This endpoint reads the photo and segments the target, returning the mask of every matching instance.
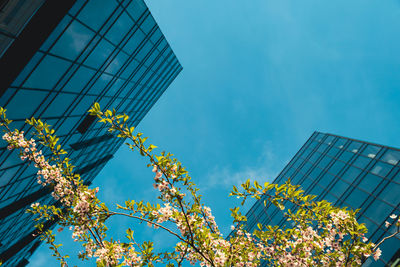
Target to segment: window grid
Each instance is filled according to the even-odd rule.
[[[9,110],[9,118],[15,121],[13,125],[28,134],[32,133],[32,128],[22,124],[24,120],[32,116],[42,119],[52,125],[60,139],[59,143],[67,150],[72,161],[85,162],[88,166],[95,161],[98,165],[86,170],[81,176],[86,183],[90,183],[108,161],[98,162],[100,155],[112,155],[124,141],[113,138],[75,150],[69,144],[81,143],[107,133],[106,126],[95,123],[89,126],[86,132],[80,135],[76,130],[85,117],[88,109],[94,102],[99,102],[102,108],[116,108],[118,112],[130,115],[129,126],[136,126],[180,72],[182,68],[146,6],[142,0],[111,0],[105,3],[112,5],[113,9],[104,11],[109,13],[103,22],[94,27],[92,22],[82,15],[93,0],[86,1],[78,0],[15,80],[0,98],[0,104]],[[26,196],[40,189],[32,168],[22,164],[15,153],[9,152],[4,141],[0,146],[0,208]],[[32,229],[31,218],[23,212],[16,212],[1,221],[0,228],[0,241],[9,240],[2,248],[4,251]],[[83,43],[72,53],[58,49],[74,29],[79,29],[80,33],[85,34]],[[104,58],[96,64],[91,60],[95,52],[110,48]],[[19,105],[27,108],[22,110],[15,109],[15,104],[22,99],[29,99],[30,103]],[[115,29],[122,26],[116,24],[121,20],[130,22],[123,24],[122,34],[115,34]],[[26,227],[17,233],[12,225],[18,224]],[[50,78],[42,82],[36,78],[45,73]],[[22,259],[17,257],[9,260],[5,265],[16,263]],[[22,258],[30,253],[25,248],[18,253]],[[54,203],[51,197],[46,196],[47,202]],[[87,75],[82,80],[79,75]],[[54,70],[58,72],[51,75]],[[49,152],[45,149],[44,154]]]
[[[355,208],[361,208],[358,217],[359,222],[365,222],[369,230],[368,237],[374,242],[394,230],[385,228],[384,223],[392,213],[398,214],[400,210],[400,200],[393,195],[388,194],[385,190],[400,185],[400,170],[399,166],[400,150],[393,148],[334,135],[315,132],[307,141],[277,177],[274,183],[282,183],[290,177],[293,184],[300,184],[307,194],[318,194],[317,200],[327,199],[337,205],[353,206],[352,199],[361,198],[356,194],[363,193],[365,197]],[[287,223],[281,211],[269,203],[264,207],[263,203],[265,196],[254,204],[247,214],[248,221],[246,223],[245,228],[250,231],[254,230],[257,223],[283,225]],[[397,247],[395,251],[386,251],[379,263],[385,265],[400,246],[400,240],[396,237],[394,243]],[[356,177],[351,177],[351,173],[356,173]]]

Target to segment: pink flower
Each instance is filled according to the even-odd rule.
[[[156,173],[158,169],[156,165],[153,165],[153,167],[152,172]]]
[[[379,259],[381,255],[382,252],[380,248],[377,248],[375,252],[374,253],[373,257],[375,261]]]

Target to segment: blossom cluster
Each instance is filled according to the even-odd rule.
[[[45,186],[51,183],[54,187],[52,195],[56,200],[61,200],[62,203],[67,206],[71,206],[72,204],[74,190],[73,185],[67,178],[62,175],[62,169],[55,165],[50,165],[43,155],[41,150],[39,151],[37,150],[35,140],[33,139],[29,140],[29,141],[25,139],[23,130],[20,132],[16,130],[10,133],[5,133],[2,138],[9,143],[8,149],[21,149],[20,158],[23,160],[29,159],[27,160],[34,162],[34,166],[39,169],[37,175],[38,183]]]
[[[152,170],[155,174],[154,178],[155,182],[153,185],[154,188],[159,190],[162,195],[163,196],[164,196],[166,200],[171,200],[172,198],[177,196],[177,190],[172,184],[168,182],[168,180],[163,178],[163,170],[165,173],[166,169],[162,170],[157,167],[159,166],[154,165]],[[170,170],[171,174],[168,176],[173,179],[174,179],[178,176],[176,174],[177,168],[175,164]],[[180,198],[184,196],[184,194],[179,194]]]
[[[393,214],[389,216],[390,218],[391,219],[395,221],[391,223],[387,221],[385,221],[385,226],[386,228],[390,227],[394,222],[396,225],[400,225],[400,217],[396,220],[397,217],[399,217],[395,214]]]
[[[285,209],[283,203],[290,200],[302,209],[298,215],[285,213],[293,222],[293,228],[267,226],[263,231],[262,227],[252,233],[246,232],[240,222],[247,220],[235,208],[232,213],[237,225],[232,227],[234,233],[228,240],[223,238],[209,207],[203,205],[195,187],[180,162],[171,158],[171,154],[162,152],[160,156],[153,156],[148,153],[156,146],[151,145],[147,149],[143,144],[146,138],[140,138],[141,134],[132,135],[133,128],[122,128],[127,119],[127,115],[115,115],[115,111],[102,113],[98,104],[94,108],[94,112],[102,122],[111,123],[111,130],[118,130],[122,138],[130,138],[143,156],[148,156],[154,173],[154,188],[159,191],[163,206],[140,202],[130,201],[125,202],[126,207],[118,206],[129,213],[111,212],[96,196],[98,188],[90,189],[82,184],[71,172],[66,162],[59,159],[56,165],[51,165],[45,158],[41,151],[37,150],[35,140],[26,140],[22,131],[7,132],[3,137],[9,144],[8,149],[20,149],[20,159],[32,161],[38,170],[38,183],[53,188],[52,196],[68,209],[68,217],[62,226],[70,226],[73,240],[83,242],[84,249],[80,258],[95,257],[99,266],[113,266],[120,265],[139,266],[163,259],[169,260],[174,259],[179,263],[186,259],[193,265],[197,263],[201,266],[243,266],[255,267],[262,261],[269,261],[272,265],[287,266],[346,266],[350,258],[352,265],[362,263],[360,258],[372,256],[376,261],[381,256],[380,243],[375,246],[364,235],[366,230],[356,222],[354,212],[332,207],[324,204],[300,206],[304,203],[309,203],[295,187],[273,186],[264,185],[264,189],[257,182],[252,189],[248,182],[242,186],[249,195],[241,194],[235,187],[232,194],[241,197],[259,197],[274,187],[276,192],[271,202],[281,209]],[[133,239],[133,230],[127,229],[129,243],[122,243],[118,240],[107,241],[105,221],[113,215],[123,215],[146,222],[152,227],[165,229],[179,239],[174,253],[155,256],[151,242],[139,244]],[[396,226],[400,227],[400,220],[393,214],[390,219],[395,220]],[[31,206],[34,210],[40,211],[41,207],[36,203]],[[166,227],[167,223],[173,226],[172,230]],[[387,228],[393,223],[386,222]],[[123,118],[123,123],[118,119]]]

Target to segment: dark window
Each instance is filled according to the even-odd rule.
[[[81,174],[81,175],[87,173],[98,166],[102,164],[103,164],[109,160],[114,156],[112,155],[108,155],[94,162],[89,164],[82,168],[76,171],[76,173]]]
[[[102,136],[96,137],[80,142],[74,143],[70,145],[72,149],[77,150],[85,148],[92,145],[100,143],[110,139],[114,136],[108,133]]]
[[[80,125],[78,126],[77,131],[81,133],[82,134],[84,134],[93,123],[95,121],[96,117],[91,115],[87,115]]]

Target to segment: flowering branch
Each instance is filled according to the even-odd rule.
[[[185,260],[193,264],[199,262],[201,266],[257,266],[262,261],[275,265],[323,266],[360,265],[362,258],[372,255],[376,261],[381,253],[379,247],[383,242],[399,233],[400,221],[396,222],[397,232],[384,238],[375,246],[365,238],[366,226],[356,222],[356,211],[334,207],[326,201],[313,202],[314,196],[305,195],[299,186],[291,185],[289,181],[282,185],[278,185],[266,183],[262,186],[256,182],[252,186],[249,180],[242,184],[243,192],[234,187],[230,195],[243,199],[242,205],[249,197],[258,199],[265,198],[264,205],[270,202],[284,212],[289,222],[293,222],[294,227],[257,225],[258,229],[251,233],[245,231],[243,222],[247,220],[246,216],[242,215],[237,207],[232,209],[233,225],[233,232],[227,241],[222,237],[210,208],[203,205],[197,189],[182,164],[169,153],[163,152],[159,155],[153,155],[154,145],[144,146],[146,140],[141,133],[133,134],[134,128],[128,126],[129,116],[116,114],[115,110],[102,112],[97,102],[89,112],[98,117],[100,122],[108,124],[110,132],[116,132],[118,137],[130,140],[127,144],[132,150],[136,150],[143,156],[147,157],[155,175],[154,186],[159,192],[163,205],[138,202],[133,200],[125,202],[125,206],[116,205],[128,213],[112,211],[96,197],[99,188],[91,189],[85,185],[79,175],[75,174],[64,150],[57,143],[58,139],[49,125],[33,118],[26,121],[36,129],[33,135],[44,149],[49,149],[51,153],[48,159],[37,147],[34,139],[25,139],[24,132],[16,130],[11,131],[4,110],[0,107],[0,123],[6,131],[3,137],[9,144],[8,149],[19,149],[21,159],[33,163],[38,170],[38,183],[53,188],[52,197],[62,206],[33,204],[29,212],[38,215],[35,219],[38,223],[37,227],[42,237],[51,247],[62,266],[66,266],[66,256],[61,256],[51,231],[42,231],[43,220],[58,219],[60,225],[71,228],[73,239],[81,243],[84,249],[79,256],[82,260],[95,256],[98,266],[153,266],[153,262],[166,262],[171,267],[173,259],[180,267]],[[128,242],[108,238],[106,223],[109,218],[116,215],[129,217],[140,222],[145,222],[151,227],[162,229],[178,239],[174,252],[153,253],[154,246],[152,242],[139,243],[135,240],[131,228],[126,229]],[[162,224],[166,222],[173,223],[178,231],[174,231]],[[293,210],[284,206],[288,203],[294,206]]]

